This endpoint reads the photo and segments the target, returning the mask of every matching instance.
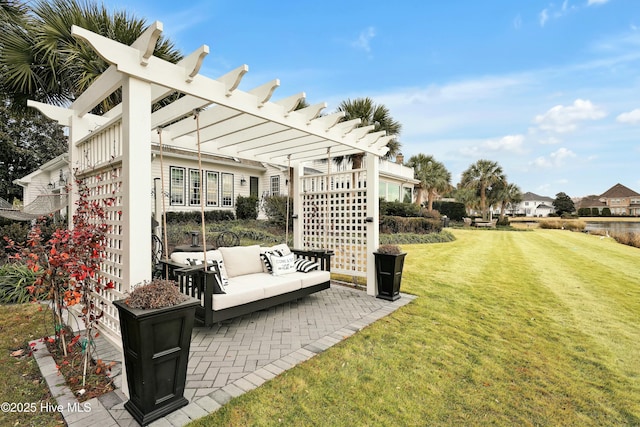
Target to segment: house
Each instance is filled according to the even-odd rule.
[[[511,213],[515,216],[542,217],[546,217],[555,212],[553,204],[554,199],[545,196],[541,196],[531,192],[527,192],[523,194],[522,201],[518,204],[514,205],[509,213]]]
[[[220,155],[202,154],[202,168],[204,172],[203,191],[205,210],[226,210],[235,211],[236,197],[241,196],[253,196],[259,199],[259,219],[267,219],[263,209],[265,198],[274,195],[287,196],[289,188],[288,166],[271,164],[258,161]],[[174,212],[200,210],[200,189],[201,181],[198,165],[197,155],[195,151],[163,145],[161,157],[159,144],[152,144],[151,179],[150,183],[153,196],[153,204],[152,209],[159,223],[161,211]],[[70,175],[70,165],[66,153],[46,163],[35,171],[14,182],[23,187],[23,198],[25,206],[44,194],[64,194],[66,185]],[[402,165],[384,160],[380,160],[380,197],[386,200],[411,202],[413,198],[413,186],[418,181],[413,178],[413,169]],[[304,174],[325,173],[328,168],[327,161],[316,160],[305,167]],[[157,195],[162,194],[162,183],[164,179],[165,204]],[[331,166],[336,169],[343,169],[349,165]]]
[[[621,184],[618,183],[600,195],[600,201],[604,203],[610,210],[612,215],[631,216],[640,216],[640,194]]]
[[[575,204],[576,207],[579,212],[582,210],[587,209],[593,214],[594,210],[598,210],[598,215],[601,215],[604,207],[606,207],[606,204],[599,195],[590,195],[582,198]]]

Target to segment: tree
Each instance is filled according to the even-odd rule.
[[[91,47],[71,35],[71,25],[77,25],[96,33],[128,45],[134,42],[147,26],[146,22],[123,11],[112,13],[103,5],[81,0],[42,0],[25,7],[14,1],[10,14],[4,13],[11,20],[2,25],[2,40],[0,44],[0,82],[2,92],[10,96],[12,108],[26,112],[26,100],[31,99],[57,105],[66,105],[78,97],[98,77],[107,69],[108,65]],[[160,38],[156,44],[154,55],[176,63],[182,56],[169,41]],[[120,102],[121,94],[119,89],[93,111],[101,114]]]
[[[451,186],[451,174],[442,163],[438,161],[431,155],[418,154],[410,157],[406,165],[414,168],[414,178],[420,180],[420,187],[417,199],[418,204],[422,203],[424,193],[426,193],[427,203],[427,208],[429,211],[433,210],[433,201],[437,195],[449,190]]]
[[[479,190],[480,196],[480,208],[482,213],[483,219],[487,220],[487,190],[493,185],[505,181],[506,178],[501,167],[497,162],[483,159],[481,159],[471,165],[468,169],[463,172],[461,182],[462,186]]]
[[[387,136],[399,136],[401,129],[401,124],[392,118],[387,107],[379,104],[377,106],[371,98],[368,97],[364,98],[357,98],[353,100],[349,99],[341,102],[336,111],[344,111],[346,114],[343,121],[347,121],[358,118],[362,120],[359,127],[373,125],[376,127],[370,132],[386,131]],[[362,160],[365,153],[358,153],[343,157],[338,157],[334,160],[338,163],[345,161],[351,161],[353,170],[362,168]],[[388,158],[395,156],[399,151],[402,144],[395,138],[387,143],[389,150],[385,157]]]
[[[575,206],[572,200],[567,194],[563,192],[558,192],[555,199],[553,202],[553,205],[556,210],[556,214],[561,215],[565,213],[572,214],[575,210]]]
[[[24,176],[33,171],[46,162],[67,151],[67,139],[63,132],[62,127],[39,114],[28,116],[17,114],[10,109],[10,102],[0,99],[0,196],[10,202],[15,198],[22,198],[22,188],[12,182]]]
[[[500,203],[501,207],[500,214],[500,220],[503,220],[508,206],[522,202],[522,193],[519,187],[516,184],[504,182],[495,184],[491,192],[494,193],[494,198],[496,203]]]

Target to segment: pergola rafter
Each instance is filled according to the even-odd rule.
[[[280,82],[276,80],[266,83],[251,91],[242,91],[238,89],[241,79],[248,71],[248,67],[243,65],[214,80],[197,73],[208,48],[204,45],[176,65],[152,56],[148,56],[141,39],[153,44],[155,36],[162,28],[161,23],[154,23],[133,46],[127,46],[78,27],[72,27],[72,34],[88,42],[105,60],[113,65],[98,79],[86,97],[82,94],[74,103],[73,107],[81,116],[96,105],[96,99],[107,96],[117,88],[117,76],[123,74],[153,83],[152,98],[159,99],[173,92],[184,94],[183,98],[152,114],[154,126],[165,128],[171,137],[170,144],[181,137],[181,146],[185,144],[184,136],[195,136],[195,124],[188,117],[192,109],[201,108],[201,142],[203,151],[218,151],[239,142],[254,141],[250,147],[244,146],[243,151],[254,149],[259,153],[264,144],[277,144],[272,136],[293,129],[323,139],[327,145],[336,147],[346,145],[356,152],[365,152],[380,156],[386,153],[385,148],[375,146],[369,136],[363,138],[364,131],[358,128],[356,122],[338,126],[342,113],[320,116],[327,104],[321,103],[298,110],[293,110],[304,97],[304,93],[273,102],[269,101]],[[277,156],[270,155],[259,160],[284,163],[287,155]],[[224,137],[226,146],[215,145]],[[289,141],[285,132],[283,142]],[[215,142],[208,148],[209,141]]]

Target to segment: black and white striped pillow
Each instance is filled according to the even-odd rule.
[[[296,271],[301,272],[307,273],[311,271],[319,269],[319,264],[315,262],[301,258],[299,258],[295,261],[295,265]]]
[[[270,251],[266,251],[261,253],[260,256],[264,265],[265,265],[266,270],[271,274],[273,273],[273,269],[269,256],[271,255],[284,256],[285,254],[280,250],[272,250]]]

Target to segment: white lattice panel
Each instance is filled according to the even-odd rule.
[[[318,175],[302,177],[302,203],[301,208],[303,243],[304,249],[323,249],[334,250],[334,255],[331,261],[332,272],[354,276],[366,276],[367,247],[366,238],[366,175],[364,170],[339,172],[329,175]]]
[[[99,326],[104,330],[111,333],[119,334],[119,323],[117,311],[111,302],[123,297],[123,274],[122,229],[121,217],[122,207],[121,189],[122,185],[122,170],[120,161],[105,167],[87,170],[82,176],[90,191],[90,201],[99,203],[105,210],[107,214],[106,221],[110,228],[107,238],[104,260],[101,269],[101,274],[105,283],[111,281],[114,285],[114,289],[101,291],[95,294],[96,302],[104,311],[104,316],[100,321]]]

